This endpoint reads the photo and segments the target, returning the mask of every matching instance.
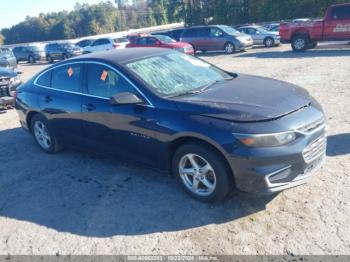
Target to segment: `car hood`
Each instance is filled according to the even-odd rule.
[[[311,99],[309,93],[304,89],[289,83],[262,77],[239,74],[235,79],[215,84],[212,88],[198,94],[185,96],[174,98],[176,104],[180,110],[193,114],[201,115],[238,122],[252,122],[265,121],[279,118],[305,107],[309,106]]]
[[[0,78],[3,78],[14,77],[18,74],[17,73],[11,70],[5,69],[7,68],[1,68],[0,66]]]

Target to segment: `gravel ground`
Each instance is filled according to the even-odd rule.
[[[350,46],[329,46],[321,45],[318,49],[298,54],[291,52],[289,45],[271,49],[256,49],[234,55],[206,54],[203,58],[227,70],[271,77],[291,82],[307,88],[324,107],[328,119],[329,131],[327,157],[324,167],[305,185],[285,191],[274,197],[263,197],[234,192],[224,204],[210,205],[199,203],[191,199],[176,186],[173,178],[169,175],[112,159],[69,150],[64,151],[56,155],[46,155],[39,150],[30,136],[20,128],[15,110],[0,115],[0,254],[198,254],[350,254],[350,106]],[[22,78],[26,79],[47,65],[30,66],[24,64],[19,67],[23,73]]]

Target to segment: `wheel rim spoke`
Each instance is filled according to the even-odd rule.
[[[193,156],[192,154],[188,156],[188,160],[189,160],[193,168],[198,169],[199,167],[195,159],[194,154]]]
[[[201,182],[207,189],[211,191],[212,190],[214,185],[210,183],[207,179],[208,178],[203,178],[205,179],[201,180]]]

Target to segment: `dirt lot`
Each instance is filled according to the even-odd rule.
[[[307,88],[322,104],[327,115],[329,128],[327,159],[325,165],[312,179],[309,184],[292,189],[273,197],[250,196],[242,193],[233,193],[228,201],[222,204],[212,205],[201,204],[191,199],[177,187],[172,176],[115,160],[74,151],[66,150],[56,155],[46,155],[39,150],[32,138],[19,127],[16,111],[12,110],[0,116],[0,254],[213,254],[350,254],[350,76],[350,46],[322,46],[318,49],[298,54],[291,52],[289,45],[271,49],[256,49],[233,55],[207,54],[202,57],[219,66],[232,71],[261,75],[289,81]],[[30,66],[23,64],[20,68],[25,80],[46,65]]]

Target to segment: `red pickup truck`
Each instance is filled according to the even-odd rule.
[[[280,35],[282,43],[290,43],[294,51],[302,51],[316,47],[318,41],[339,41],[350,40],[350,3],[345,4],[335,5],[328,7],[324,19],[307,21],[308,22],[292,23],[282,23],[280,27]]]

